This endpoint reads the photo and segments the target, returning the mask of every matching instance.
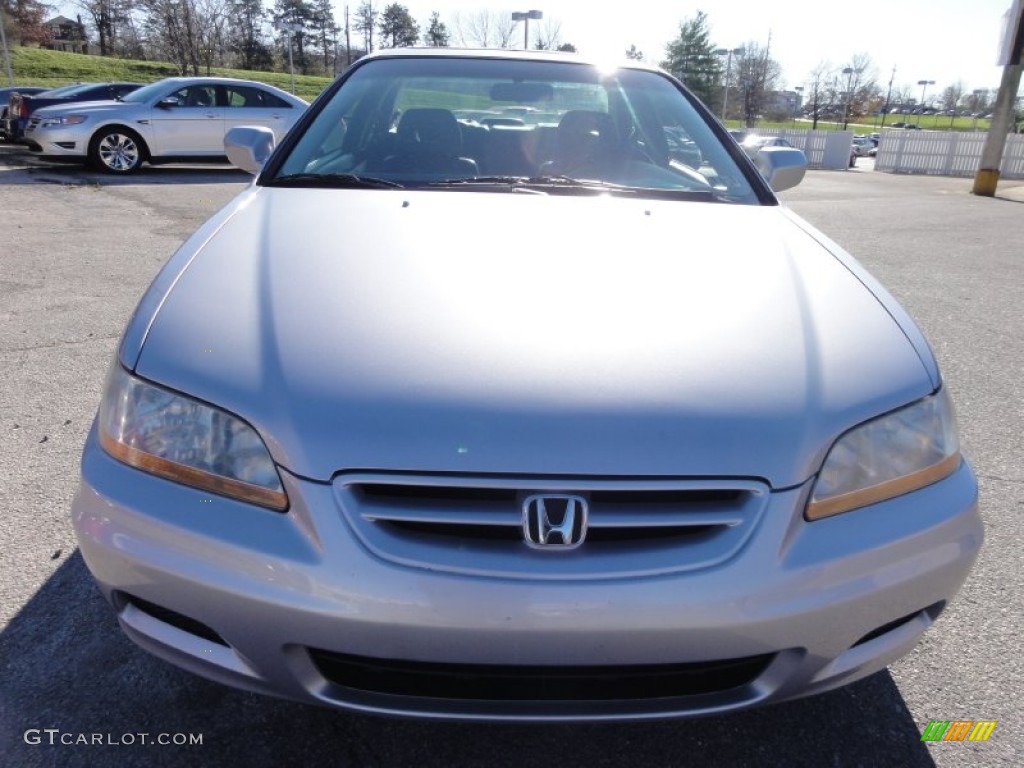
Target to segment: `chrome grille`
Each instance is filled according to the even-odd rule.
[[[366,548],[388,561],[435,570],[532,579],[601,578],[674,572],[714,566],[733,555],[750,535],[768,499],[768,487],[763,483],[747,479],[538,478],[346,473],[335,478],[335,493],[344,516]],[[546,552],[528,548],[523,539],[523,500],[536,493],[570,493],[585,498],[589,507],[588,529],[583,546],[569,552]]]

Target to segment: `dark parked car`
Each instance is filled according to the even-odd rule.
[[[44,87],[32,86],[12,86],[8,87],[0,88],[0,140],[9,140],[8,128],[7,127],[8,105],[9,100],[14,94],[29,95],[34,95],[48,90]]]
[[[105,83],[81,83],[50,90],[31,96],[16,94],[11,95],[8,105],[8,113],[4,125],[4,132],[10,141],[20,141],[23,137],[29,117],[36,109],[47,106],[60,105],[73,102],[87,102],[116,100],[141,87],[141,83],[113,82]]]

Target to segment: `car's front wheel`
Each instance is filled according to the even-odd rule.
[[[117,127],[105,128],[96,134],[90,143],[89,158],[91,164],[103,171],[116,174],[127,174],[138,170],[146,156],[143,140],[136,134],[127,129]]]

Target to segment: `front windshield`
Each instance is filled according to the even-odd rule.
[[[121,101],[127,103],[146,103],[154,99],[165,95],[173,89],[174,84],[165,80],[161,80],[146,86],[141,87],[121,97]]]
[[[66,97],[84,89],[92,87],[92,84],[74,84],[52,89],[36,95],[42,98],[51,98]]]
[[[633,194],[691,192],[718,200],[757,203],[757,196],[718,138],[672,81],[656,72],[624,68],[604,72],[580,63],[455,57],[396,58],[373,59],[357,69],[326,104],[273,175],[260,183],[282,185],[294,179],[329,186],[330,179],[385,181],[388,186],[427,188],[474,188],[519,180],[526,184],[583,182],[628,190]]]

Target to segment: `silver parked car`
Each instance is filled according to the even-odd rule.
[[[101,170],[119,174],[135,172],[146,161],[152,163],[223,159],[225,132],[236,126],[261,126],[270,129],[277,140],[281,140],[308,105],[306,101],[266,84],[227,78],[192,77],[188,78],[168,78],[138,89],[116,101],[88,102],[42,108],[33,113],[26,128],[24,139],[32,150],[54,159],[87,161]]]
[[[129,637],[156,656],[223,683],[311,703],[410,716],[507,720],[637,719],[730,711],[824,691],[876,672],[912,649],[963,584],[983,542],[975,478],[960,452],[949,394],[926,341],[904,310],[851,256],[778,203],[775,192],[801,181],[807,161],[796,148],[766,147],[751,161],[699,101],[667,73],[632,62],[615,69],[559,54],[433,49],[386,51],[363,58],[332,86],[277,148],[268,128],[229,131],[226,151],[257,180],[197,231],[167,263],[139,305],[120,343],[85,450],[72,516],[85,561]],[[510,105],[525,106],[518,125],[474,119]],[[668,135],[686,135],[700,167],[682,162]]]

